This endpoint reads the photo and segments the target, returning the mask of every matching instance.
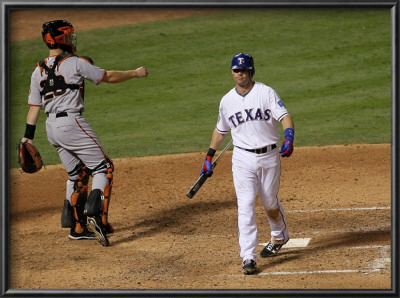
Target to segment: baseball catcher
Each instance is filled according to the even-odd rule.
[[[73,240],[96,239],[104,246],[109,246],[109,241],[107,235],[115,232],[108,220],[108,213],[113,183],[114,164],[107,155],[97,135],[83,116],[85,110],[84,93],[85,79],[96,85],[102,83],[118,83],[135,78],[141,78],[149,76],[146,68],[142,67],[125,71],[108,71],[93,64],[93,60],[89,57],[76,55],[76,36],[72,24],[65,20],[55,20],[44,23],[42,27],[42,34],[43,40],[49,50],[49,56],[38,63],[32,74],[28,101],[29,109],[26,121],[26,132],[21,141],[22,144],[33,144],[36,125],[40,114],[40,110],[44,109],[46,120],[46,129],[48,141],[56,149],[68,175],[68,179],[66,183],[66,194],[61,219],[61,227],[70,228],[69,238]],[[91,177],[92,179],[91,191],[87,188]],[[35,163],[36,169],[40,167]],[[21,160],[27,159],[23,156]]]

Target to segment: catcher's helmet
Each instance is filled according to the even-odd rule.
[[[60,48],[67,52],[74,53],[76,50],[76,37],[74,33],[74,29],[71,23],[67,21],[63,20],[56,20],[47,22],[42,25],[43,29],[42,34],[43,40],[50,49]]]
[[[239,53],[233,57],[231,65],[231,69],[243,69],[250,70],[250,74],[252,78],[253,77],[255,73],[254,61],[252,56],[250,54],[244,53]]]

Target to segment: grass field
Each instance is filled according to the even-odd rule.
[[[86,118],[95,130],[111,158],[206,151],[217,119],[219,101],[224,94],[234,86],[229,67],[233,55],[239,52],[249,52],[254,56],[256,72],[255,80],[265,83],[277,91],[292,115],[296,128],[295,146],[361,143],[387,143],[391,141],[391,51],[390,12],[385,10],[234,10],[186,18],[123,26],[91,31],[78,32],[78,54],[92,57],[96,65],[109,70],[114,69],[122,70],[145,66],[149,69],[149,77],[113,85],[104,83],[97,86],[86,83]],[[15,146],[24,134],[30,78],[37,62],[48,55],[48,50],[40,39],[11,43],[11,80],[9,110],[11,167],[16,167]],[[44,123],[45,116],[43,112],[37,126],[35,141],[47,165],[60,163],[56,150],[47,142]]]

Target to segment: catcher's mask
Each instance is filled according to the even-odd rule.
[[[67,52],[71,53],[75,53],[76,49],[76,36],[74,33],[74,29],[71,23],[67,21],[63,20],[55,20],[47,22],[42,25],[43,29],[42,34],[43,40],[50,49],[60,48]]]
[[[250,76],[253,77],[255,73],[254,61],[252,56],[250,54],[244,53],[239,53],[233,57],[231,64],[231,69],[241,69],[250,70]]]

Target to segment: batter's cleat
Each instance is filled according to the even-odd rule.
[[[260,252],[260,256],[264,258],[269,257],[271,257],[277,255],[279,251],[283,245],[284,244],[273,244],[270,240],[269,242],[265,248]]]
[[[247,259],[243,261],[242,272],[246,275],[250,275],[255,273],[256,269],[256,262],[252,259]]]
[[[72,228],[68,237],[73,240],[95,240],[96,238],[95,233],[90,231],[89,230],[85,228],[83,232],[81,233],[76,233]]]
[[[100,218],[96,217],[90,217],[89,219],[88,217],[88,222],[90,229],[94,231],[95,235],[95,236],[102,246],[107,246],[110,244],[106,235],[106,231],[104,226]]]

